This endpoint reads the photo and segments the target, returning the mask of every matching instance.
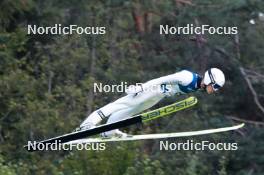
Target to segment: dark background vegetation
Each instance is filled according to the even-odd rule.
[[[7,175],[45,174],[66,175],[80,174],[99,175],[134,175],[138,174],[151,175],[170,175],[174,174],[185,175],[225,174],[240,175],[246,174],[257,175],[264,174],[264,149],[263,110],[264,98],[263,86],[264,74],[264,21],[260,14],[264,9],[264,2],[260,0],[205,0],[201,1],[187,0],[148,0],[138,1],[112,0],[98,1],[70,0],[66,1],[58,0],[49,1],[33,0],[0,0],[0,162],[0,174]],[[187,68],[202,74],[209,67],[220,67],[226,74],[226,84],[222,92],[209,96],[200,92],[195,94],[199,100],[199,104],[194,108],[180,112],[170,117],[158,120],[142,126],[133,126],[125,129],[132,134],[189,131],[228,126],[243,122],[247,125],[239,131],[190,138],[196,141],[207,140],[214,142],[238,142],[240,148],[236,151],[159,151],[159,141],[144,141],[108,144],[105,151],[40,152],[28,153],[22,147],[29,140],[38,140],[70,132],[92,111],[123,95],[116,93],[93,93],[93,82],[114,83],[125,81],[131,83],[142,82]],[[106,26],[107,35],[27,35],[26,30],[27,24],[35,24],[41,26],[52,26],[56,23],[64,25],[76,24],[82,26]],[[214,26],[238,26],[239,35],[159,35],[159,25],[184,26],[189,23],[197,25],[206,24]],[[187,96],[177,96],[164,100],[155,107],[163,106]],[[171,139],[171,142],[187,141],[185,138]],[[254,20],[256,24],[250,24],[249,20]]]

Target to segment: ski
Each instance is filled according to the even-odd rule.
[[[97,127],[87,130],[79,131],[70,133],[52,138],[45,140],[40,141],[35,143],[36,144],[43,144],[48,145],[49,143],[53,143],[57,141],[61,141],[59,142],[62,143],[68,142],[74,140],[80,139],[97,134],[115,129],[132,125],[138,123],[144,123],[161,117],[168,116],[168,115],[176,112],[190,107],[196,104],[198,101],[196,97],[190,97],[188,98],[183,100],[164,107],[163,107],[147,112],[141,114],[113,123],[101,125]],[[33,151],[29,145],[25,145],[24,148],[25,148],[29,151]]]
[[[93,143],[108,142],[130,141],[140,140],[157,139],[173,138],[178,137],[186,137],[202,135],[217,133],[230,131],[235,130],[236,130],[243,127],[245,123],[241,123],[241,124],[229,127],[224,127],[215,129],[211,129],[195,131],[182,132],[170,133],[153,134],[139,135],[134,135],[130,137],[122,138],[115,138],[117,137],[109,138],[91,138],[75,140],[69,142],[63,143],[67,145],[72,144],[72,145],[77,144]]]

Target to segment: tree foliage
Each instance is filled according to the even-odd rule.
[[[264,22],[260,15],[264,7],[264,3],[260,0],[247,1],[243,0],[195,1],[191,0],[147,1],[123,1],[119,0],[95,1],[80,1],[74,0],[64,1],[16,0],[12,1],[4,0],[0,2],[0,144],[0,174],[55,174],[59,175],[76,174],[122,174],[126,175],[145,174],[181,174],[185,175],[214,174],[224,175],[229,174],[263,174],[263,120],[263,113],[256,103],[256,98],[263,107],[264,101],[263,83],[264,71],[263,32]],[[224,90],[212,96],[206,96],[201,92],[195,94],[199,99],[199,105],[191,110],[187,110],[170,117],[156,121],[142,127],[142,132],[137,128],[130,127],[130,133],[151,133],[183,131],[219,127],[233,124],[241,119],[248,121],[247,126],[239,132],[212,135],[193,139],[197,141],[205,140],[229,142],[239,142],[239,151],[204,151],[200,152],[190,151],[159,151],[158,141],[128,142],[130,143],[107,145],[107,151],[85,151],[28,153],[21,147],[29,140],[38,140],[70,132],[92,111],[125,94],[111,93],[93,93],[93,82],[99,82],[111,84],[125,81],[129,83],[144,82],[150,79],[173,73],[182,69],[189,69],[202,74],[209,67],[219,67],[225,72],[227,81]],[[27,35],[26,24],[35,24],[41,26],[65,25],[76,24],[82,26],[106,26],[106,35]],[[212,26],[238,26],[239,35],[159,35],[159,26],[162,24],[177,26],[208,24]],[[176,96],[163,101],[156,106],[162,106],[183,97]],[[242,73],[240,67],[245,70],[254,89],[255,95]],[[254,24],[250,23],[249,20],[254,20]]]

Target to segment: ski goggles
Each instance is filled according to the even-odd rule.
[[[212,87],[214,91],[218,91],[221,87],[221,86],[215,83],[216,84],[211,84]]]

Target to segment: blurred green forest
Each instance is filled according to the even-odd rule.
[[[0,175],[27,174],[45,175],[49,174],[60,175],[134,175],[138,174],[149,175],[203,175],[207,174],[226,175],[264,175],[264,120],[264,58],[264,0],[205,0],[201,1],[187,0],[137,0],[133,1],[121,0],[65,0],[42,1],[38,0],[0,0],[0,23]],[[199,103],[196,107],[178,113],[173,116],[155,121],[143,126],[132,126],[124,129],[131,134],[175,132],[230,126],[244,121],[247,125],[240,131],[189,138],[197,141],[208,140],[214,142],[238,142],[239,149],[235,151],[159,151],[159,140],[107,144],[106,151],[74,151],[40,152],[28,153],[22,147],[29,140],[39,140],[70,132],[79,125],[86,116],[94,110],[124,95],[119,93],[93,93],[93,82],[113,84],[122,81],[130,83],[143,82],[184,69],[192,70],[202,74],[208,67],[219,67],[225,72],[227,81],[225,87],[218,93],[208,96],[201,92],[190,94],[198,97]],[[208,24],[212,26],[238,26],[239,35],[159,35],[159,27],[162,24],[177,26]],[[106,26],[106,35],[27,35],[27,25],[52,26],[57,23],[65,26],[75,24],[82,26]],[[154,107],[164,106],[187,96],[176,96],[165,100]],[[184,138],[169,140],[177,142],[187,140]]]

